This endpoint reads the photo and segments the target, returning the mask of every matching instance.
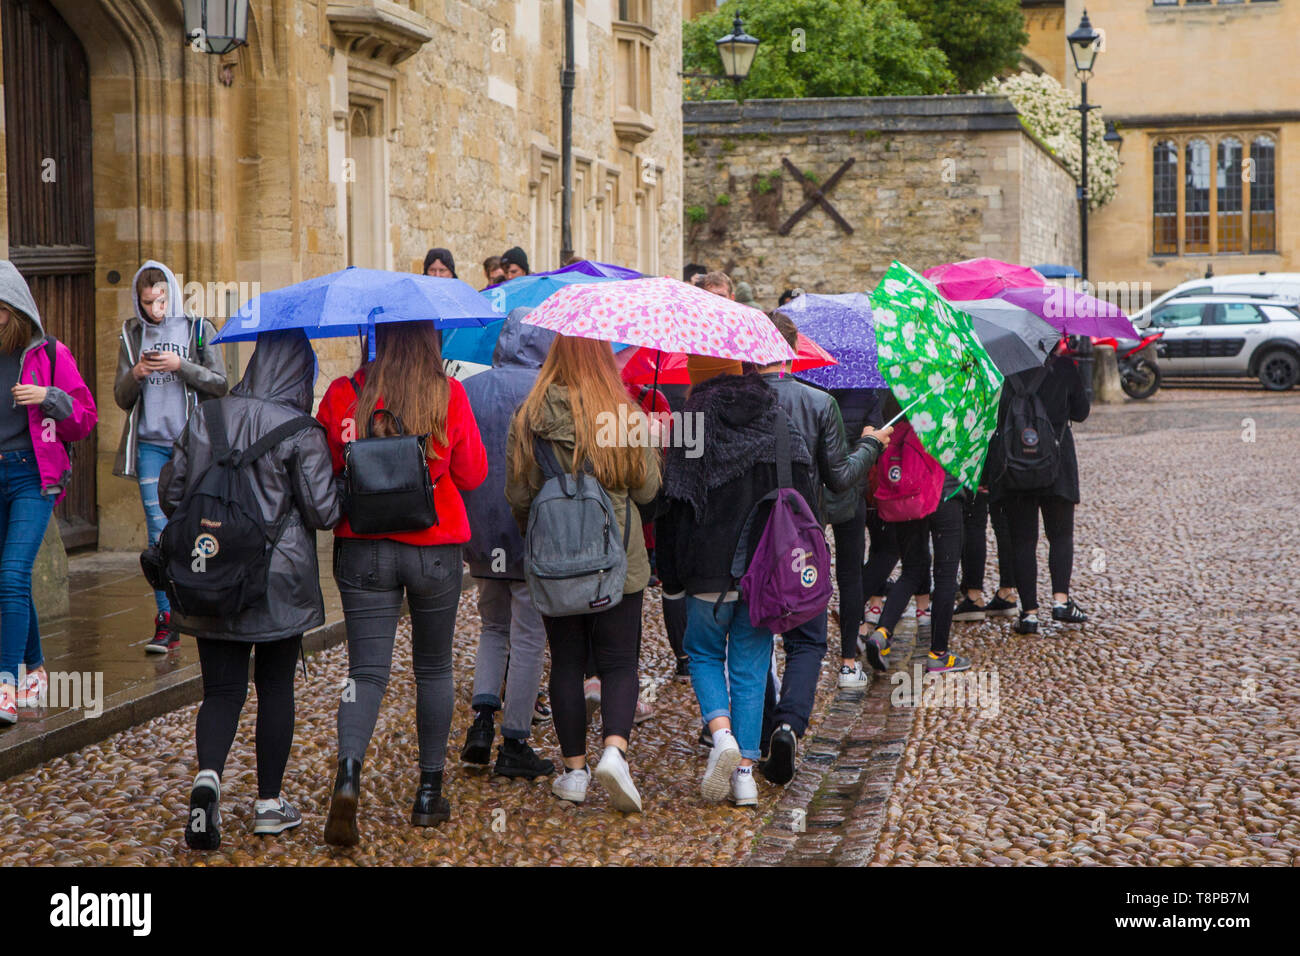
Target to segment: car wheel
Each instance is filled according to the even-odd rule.
[[[1262,359],[1259,366],[1259,380],[1265,389],[1279,391],[1290,389],[1300,380],[1300,359],[1290,352],[1278,350],[1267,353]]]

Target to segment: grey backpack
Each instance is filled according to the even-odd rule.
[[[620,543],[616,516],[609,496],[590,471],[590,462],[575,476],[560,466],[549,443],[534,437],[534,456],[546,480],[531,505],[525,541],[524,571],[532,600],[539,613],[552,618],[604,611],[621,602],[627,571],[626,549],[630,527],[630,496],[624,518],[624,532]]]

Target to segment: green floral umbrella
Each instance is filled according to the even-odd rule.
[[[928,280],[895,260],[870,296],[877,339],[879,368],[924,447],[965,487],[976,491],[990,441],[996,429],[999,397],[1004,378],[974,334],[971,318],[945,300]]]

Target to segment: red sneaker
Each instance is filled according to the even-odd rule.
[[[156,628],[155,635],[145,648],[146,652],[153,653],[166,653],[179,648],[180,642],[179,634],[170,626],[170,612],[160,612],[155,620]]]

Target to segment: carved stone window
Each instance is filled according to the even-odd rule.
[[[619,19],[611,25],[616,47],[616,70],[614,127],[619,138],[634,143],[643,140],[654,131],[652,90],[653,86],[653,43],[657,34],[651,27],[650,0],[619,0]]]

